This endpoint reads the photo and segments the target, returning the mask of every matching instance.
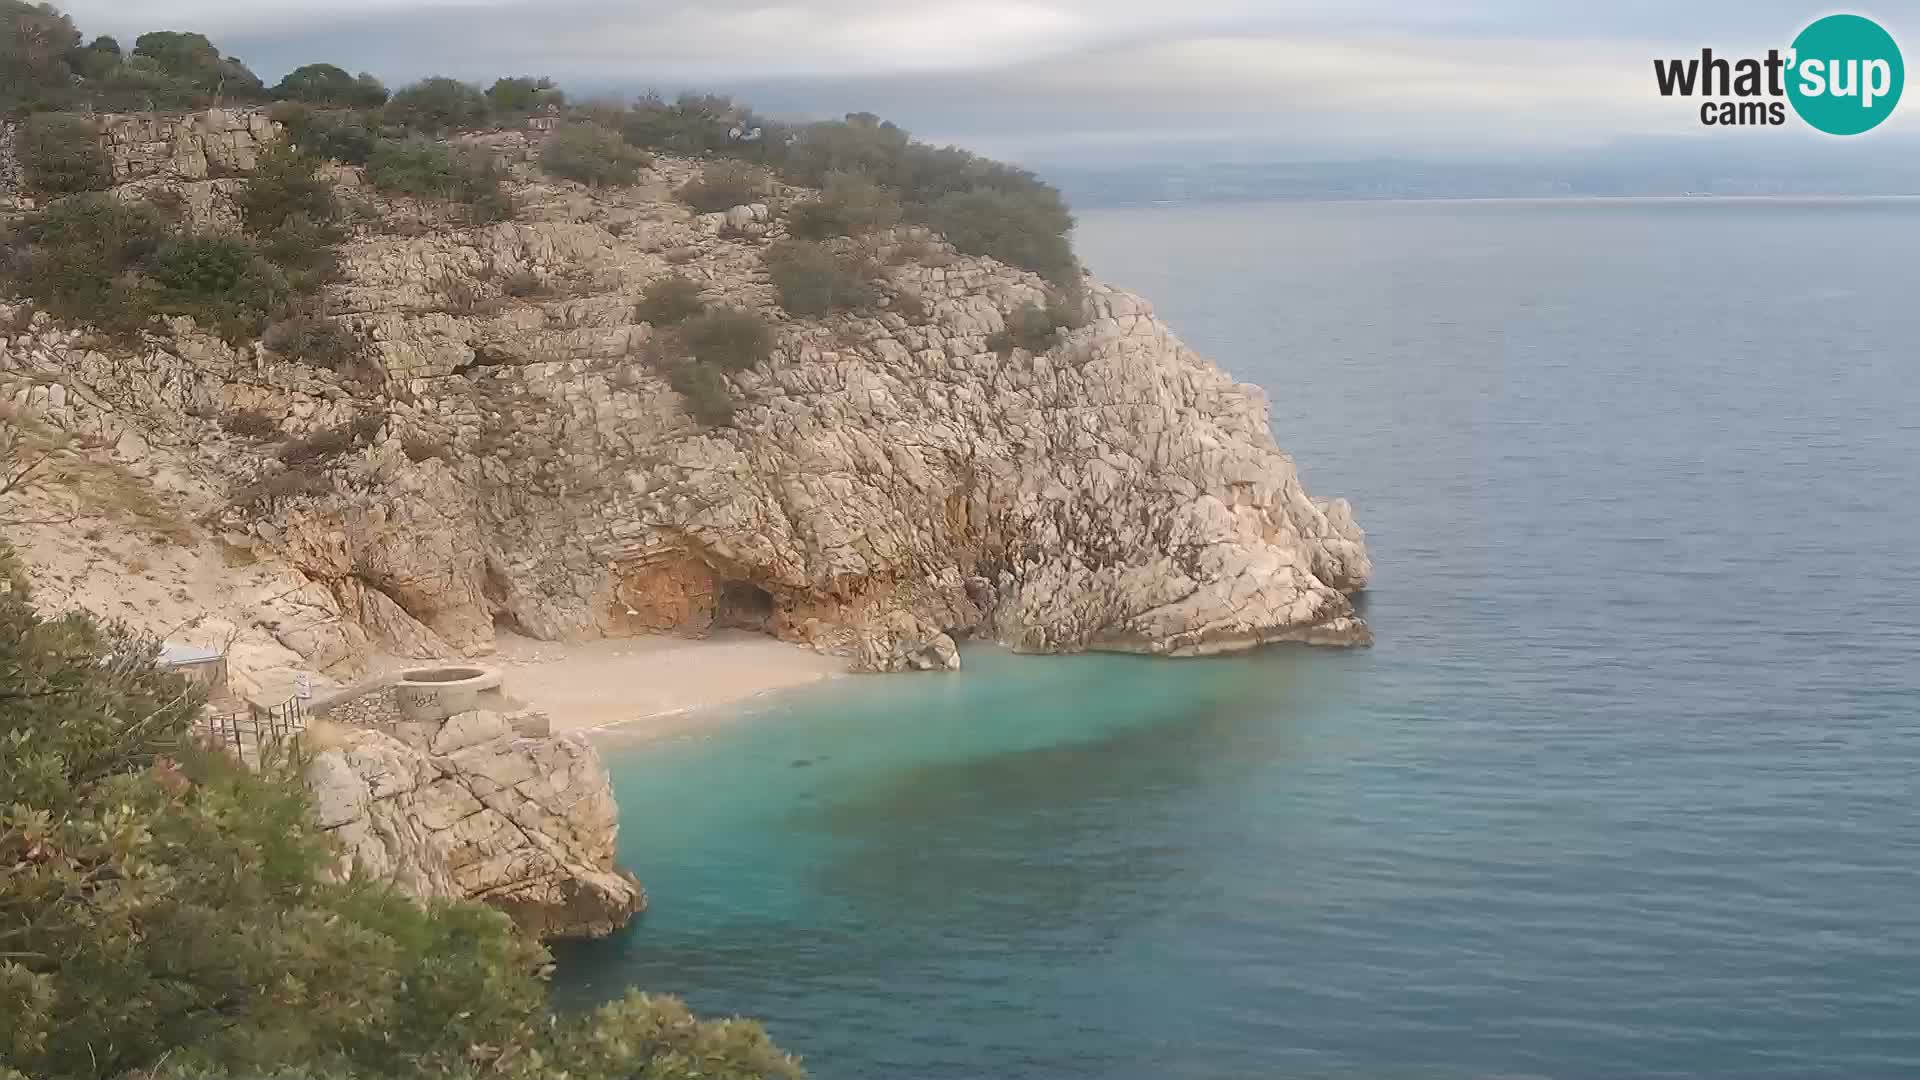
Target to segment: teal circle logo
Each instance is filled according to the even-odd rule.
[[[1900,51],[1892,36],[1876,22],[1858,15],[1840,14],[1820,18],[1801,31],[1792,44],[1788,96],[1796,113],[1812,127],[1832,135],[1856,135],[1876,127],[1890,115],[1899,100],[1904,85],[1904,69]]]

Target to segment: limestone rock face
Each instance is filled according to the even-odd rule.
[[[538,176],[528,132],[473,137],[509,160],[517,220],[470,229],[435,222],[429,209],[374,193],[341,168],[357,202],[407,229],[362,229],[346,247],[330,307],[365,340],[377,377],[358,384],[258,346],[235,350],[180,320],[136,355],[98,352],[76,332],[36,320],[0,348],[0,394],[66,429],[194,461],[212,487],[239,490],[279,469],[267,453],[221,433],[217,420],[242,410],[266,414],[287,438],[374,418],[376,434],[325,466],[333,489],[217,511],[222,529],[248,533],[320,589],[355,633],[322,640],[288,625],[276,638],[295,651],[363,646],[407,654],[486,651],[498,625],[550,640],[747,626],[842,655],[867,671],[948,670],[959,663],[955,640],[984,635],[1024,651],[1117,650],[1189,656],[1285,640],[1354,645],[1370,639],[1348,598],[1371,572],[1363,535],[1345,501],[1312,499],[1270,431],[1267,399],[1184,346],[1138,297],[1087,278],[1077,283],[1085,320],[1034,349],[989,347],[1015,309],[1058,297],[1041,277],[956,251],[936,234],[910,227],[870,237],[881,303],[863,314],[801,320],[781,312],[763,262],[800,190],[780,187],[756,204],[699,216],[670,197],[700,164],[662,156],[634,188],[595,190]],[[737,405],[732,426],[702,429],[664,378],[676,355],[672,334],[639,320],[634,305],[648,284],[672,272],[700,281],[706,303],[755,310],[773,323],[777,341],[769,362],[728,376]],[[259,124],[205,116],[127,145],[198,139],[242,168]]]
[[[578,736],[528,738],[517,736],[513,720],[492,711],[458,713],[433,730],[406,738],[366,728],[327,727],[325,748],[313,754],[306,769],[317,822],[340,843],[342,874],[362,873],[390,882],[423,899],[481,900],[508,913],[524,930],[544,938],[605,936],[646,906],[639,883],[613,866],[618,817],[607,774],[592,749]]]

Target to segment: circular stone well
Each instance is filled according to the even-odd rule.
[[[448,665],[408,669],[400,672],[394,684],[394,690],[401,721],[413,723],[432,723],[477,707],[481,694],[499,689],[503,675],[497,670],[475,665]]]

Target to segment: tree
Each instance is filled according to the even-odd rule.
[[[675,1000],[634,994],[586,1015],[552,1016],[538,971],[546,958],[504,915],[476,904],[419,904],[380,883],[330,881],[331,847],[310,819],[296,748],[253,771],[198,742],[193,731],[200,700],[182,679],[153,668],[154,649],[80,613],[46,619],[35,611],[11,554],[0,548],[0,1017],[0,1077],[328,1077],[432,1076],[450,1080],[525,1080],[560,1076],[795,1080],[801,1070],[750,1022],[697,1020]]]
[[[27,111],[65,103],[72,92],[73,73],[67,57],[80,45],[81,37],[70,18],[47,3],[33,4],[18,0],[0,0],[0,109]]]
[[[393,95],[385,110],[390,122],[432,135],[487,126],[491,118],[491,109],[487,98],[478,88],[451,78],[435,76],[411,84]]]
[[[557,110],[565,105],[566,97],[550,77],[523,76],[497,79],[488,89],[485,95],[492,107],[500,113],[525,115],[543,110],[550,106]]]
[[[354,76],[338,66],[325,63],[303,65],[289,73],[272,89],[272,96],[277,100],[343,107],[364,108],[377,108],[386,103],[388,96],[384,86],[371,75]]]
[[[143,34],[136,39],[133,55],[151,61],[159,71],[209,95],[243,100],[263,97],[265,92],[260,80],[236,58],[224,57],[207,37],[199,33],[175,31],[157,31]]]

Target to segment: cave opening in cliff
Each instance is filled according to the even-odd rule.
[[[715,621],[715,626],[748,629],[763,632],[769,631],[776,604],[772,594],[760,586],[744,581],[725,580],[720,583]]]

